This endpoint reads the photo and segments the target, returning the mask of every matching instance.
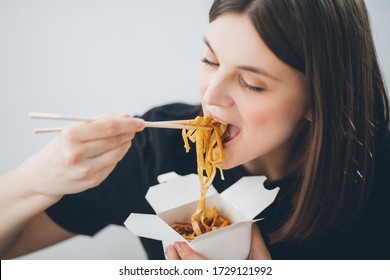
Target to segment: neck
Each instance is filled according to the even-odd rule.
[[[247,162],[243,164],[244,169],[251,175],[262,175],[266,176],[268,180],[279,180],[295,172],[301,168],[303,163],[303,158],[302,149],[306,141],[306,133],[303,131],[306,130],[308,125],[308,121],[302,121],[293,134],[290,141],[270,153],[266,154]]]

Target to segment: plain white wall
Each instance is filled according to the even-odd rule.
[[[27,116],[31,111],[93,116],[106,112],[121,112],[139,114],[153,106],[175,101],[194,103],[198,102],[196,78],[198,64],[203,50],[201,39],[207,26],[207,15],[212,0],[135,0],[0,0],[0,125],[1,131],[0,160],[0,173],[12,169],[48,142],[54,135],[33,135],[32,130],[39,127],[58,126],[64,123],[29,120]],[[29,259],[144,259],[146,256],[137,238],[124,228],[112,225],[93,238],[77,237],[55,246],[23,257]],[[381,64],[388,81],[390,76],[390,38],[388,30],[389,22],[390,0],[369,0],[368,5]]]

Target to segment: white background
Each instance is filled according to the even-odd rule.
[[[28,119],[28,113],[34,111],[90,116],[95,116],[105,112],[140,114],[151,107],[171,102],[198,103],[198,95],[196,82],[197,68],[203,49],[202,37],[207,27],[207,18],[211,0],[66,0],[0,0],[0,157],[0,174],[15,167],[49,141],[54,135],[33,135],[32,130],[39,127],[58,126],[64,123],[51,123]],[[55,246],[23,257],[29,259],[144,259],[146,256],[137,238],[124,228],[111,225],[93,238],[77,237]],[[389,82],[390,74],[390,38],[388,28],[390,24],[390,0],[371,0],[367,2],[381,65]]]
[[[17,280],[24,279],[55,280],[84,279],[104,280],[143,279],[150,280],[173,279],[199,280],[228,279],[261,279],[274,280],[297,279],[301,280],[358,279],[365,279],[386,280],[390,278],[389,266],[390,260],[347,260],[343,261],[331,260],[324,261],[312,260],[257,260],[250,261],[242,260],[209,260],[205,261],[197,260],[181,262],[183,261],[119,260],[64,260],[22,261],[8,260],[1,263],[1,274],[2,280]],[[123,272],[121,276],[120,269]]]

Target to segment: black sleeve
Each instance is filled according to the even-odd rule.
[[[191,149],[190,153],[186,155],[180,130],[168,129],[147,129],[137,134],[133,141],[132,146],[126,155],[117,165],[111,174],[98,186],[78,194],[66,195],[57,203],[46,210],[51,219],[64,228],[74,233],[92,236],[100,230],[110,224],[122,225],[131,212],[147,213],[154,213],[144,197],[148,188],[157,183],[157,175],[172,171],[182,175],[196,172],[195,149]],[[195,106],[183,104],[172,104],[152,109],[142,116],[145,120],[158,121],[195,118],[199,111],[199,106]]]

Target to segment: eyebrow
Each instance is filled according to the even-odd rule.
[[[281,80],[275,76],[271,74],[263,69],[251,66],[241,65],[240,65],[236,68],[243,70],[248,71],[253,73],[262,75],[267,77],[271,79],[276,81],[281,82]],[[203,41],[213,54],[215,54],[215,52],[211,46],[211,45],[207,38],[204,35],[203,40]]]

